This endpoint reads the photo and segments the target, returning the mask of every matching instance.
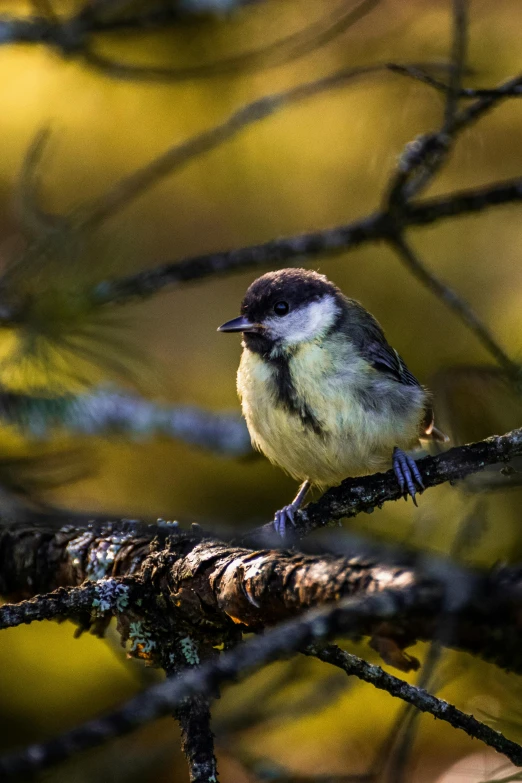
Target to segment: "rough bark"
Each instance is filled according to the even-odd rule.
[[[381,651],[391,644],[393,650],[401,650],[418,640],[440,639],[445,645],[466,651],[506,668],[522,672],[520,633],[522,610],[522,568],[505,568],[486,575],[461,570],[447,562],[423,557],[421,565],[392,566],[357,557],[313,556],[278,550],[255,550],[232,546],[201,533],[163,529],[126,522],[92,525],[83,530],[67,528],[43,531],[17,526],[3,529],[0,534],[0,593],[7,597],[20,598],[109,576],[134,576],[137,584],[151,596],[159,614],[157,622],[167,622],[170,615],[177,629],[185,627],[207,642],[217,645],[237,638],[237,630],[259,631],[311,608],[349,597],[362,597],[408,588],[415,596],[407,608],[383,622],[381,616],[364,615],[354,625],[350,635],[372,635]]]

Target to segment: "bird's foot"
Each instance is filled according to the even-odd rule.
[[[295,528],[295,514],[299,507],[291,503],[276,512],[274,518],[274,527],[277,533],[283,538],[286,536],[287,527],[290,523]]]
[[[421,493],[425,488],[417,465],[414,459],[397,447],[395,447],[393,453],[392,461],[393,469],[401,490],[406,498],[410,495],[415,506],[417,506],[416,496],[418,487]]]
[[[295,528],[295,515],[302,505],[310,486],[310,482],[306,479],[300,487],[298,492],[292,503],[284,507],[280,510],[276,512],[273,523],[276,531],[283,539],[285,537],[288,524],[290,524]]]

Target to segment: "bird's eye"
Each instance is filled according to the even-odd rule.
[[[288,313],[290,308],[288,303],[284,301],[280,301],[275,304],[273,309],[274,313],[278,316],[284,316]]]

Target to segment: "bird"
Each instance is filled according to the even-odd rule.
[[[243,349],[237,376],[237,390],[253,446],[302,484],[294,500],[275,514],[274,527],[282,537],[286,535],[311,486],[323,489],[338,484],[346,478],[366,475],[392,467],[403,495],[417,505],[416,494],[425,488],[415,460],[408,452],[418,447],[421,439],[444,442],[449,439],[435,426],[431,394],[410,371],[399,354],[388,342],[378,321],[357,301],[348,297],[325,276],[312,270],[288,268],[267,273],[255,280],[246,291],[239,316],[220,325],[218,332],[243,334]]]

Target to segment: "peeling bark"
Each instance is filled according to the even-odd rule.
[[[383,624],[382,617],[363,616],[354,627],[352,635],[367,635],[389,640],[401,650],[420,640],[440,639],[445,645],[465,651],[522,673],[520,634],[522,619],[522,568],[506,568],[487,575],[463,571],[443,561],[423,559],[421,566],[384,565],[367,559],[309,555],[279,550],[252,550],[232,546],[199,533],[168,530],[124,521],[98,525],[93,524],[82,530],[65,529],[40,531],[18,526],[0,530],[0,594],[20,598],[105,577],[133,577],[154,599],[152,610],[158,612],[158,621],[166,622],[170,616],[210,644],[220,644],[237,638],[238,631],[258,631],[295,616],[310,607],[319,606],[344,598],[376,595],[388,590],[409,590],[416,598]]]

